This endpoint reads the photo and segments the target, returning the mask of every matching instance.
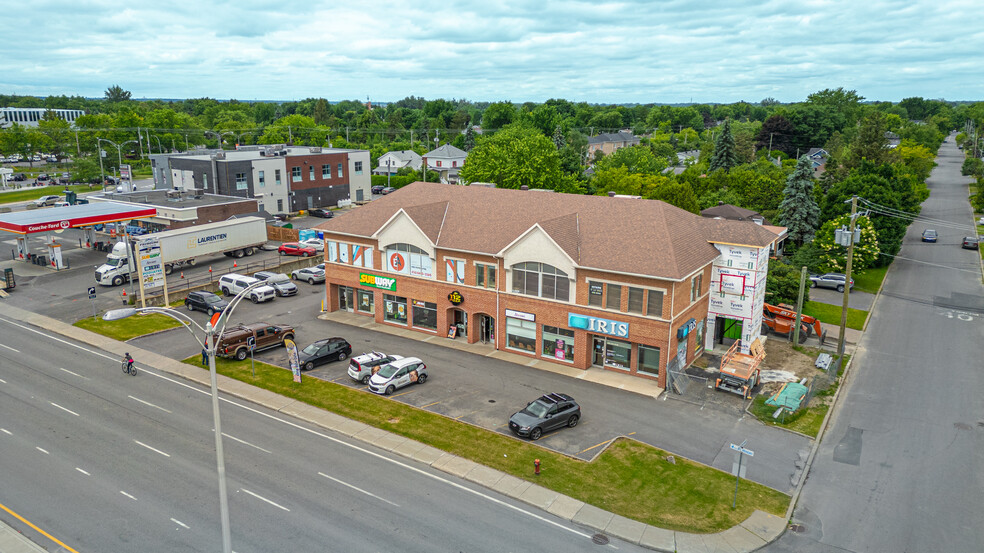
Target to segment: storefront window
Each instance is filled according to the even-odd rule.
[[[605,366],[612,367],[625,370],[629,370],[631,365],[631,343],[608,338],[606,342],[605,362]]]
[[[407,299],[404,297],[400,297],[386,294],[384,295],[385,309],[384,320],[403,324],[407,324]]]
[[[695,352],[698,356],[704,349],[704,331],[705,323],[706,319],[702,319],[704,320],[699,321],[695,333]]]
[[[532,321],[527,321],[514,318],[506,317],[507,348],[520,350],[532,353],[535,353],[536,324]]]
[[[421,328],[431,330],[436,330],[437,324],[437,320],[436,303],[424,302],[413,299],[413,316],[412,325],[417,328]]]
[[[361,312],[372,314],[374,311],[374,295],[372,291],[358,290],[357,293],[357,309]]]
[[[542,356],[549,357],[556,359],[573,362],[574,342],[574,332],[571,330],[558,328],[544,325],[542,331]]]
[[[601,307],[603,304],[603,293],[604,287],[603,283],[589,281],[588,286],[589,290],[588,305],[592,306]]]
[[[639,357],[638,372],[654,376],[659,376],[660,350],[661,349],[642,345],[639,345]]]

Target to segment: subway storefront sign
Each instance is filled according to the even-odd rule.
[[[366,273],[360,273],[360,284],[388,291],[396,291],[396,279],[388,277],[383,277]]]

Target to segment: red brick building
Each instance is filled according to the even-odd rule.
[[[489,342],[499,349],[584,369],[593,366],[655,379],[665,387],[667,365],[685,367],[703,352],[712,261],[719,256],[710,235],[765,232],[757,224],[708,220],[659,201],[417,182],[316,227],[325,232],[326,290],[329,311],[342,309],[374,318],[376,322],[405,327],[446,339]]]

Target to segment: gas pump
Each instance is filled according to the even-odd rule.
[[[17,249],[18,259],[25,260],[28,258],[30,252],[26,236],[18,236],[16,239],[16,245]]]
[[[62,257],[62,245],[57,243],[54,242],[47,244],[49,257],[51,264],[57,271],[65,268]]]

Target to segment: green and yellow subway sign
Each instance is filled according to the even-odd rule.
[[[396,281],[394,278],[384,277],[366,273],[360,273],[360,284],[388,291],[396,291]]]

